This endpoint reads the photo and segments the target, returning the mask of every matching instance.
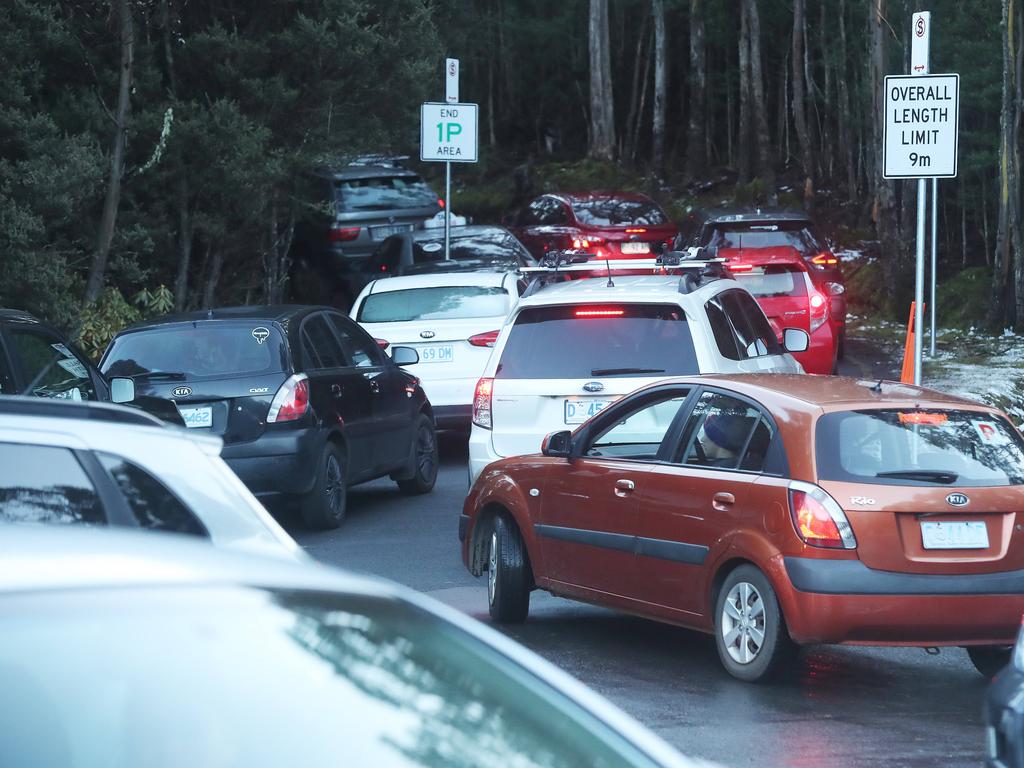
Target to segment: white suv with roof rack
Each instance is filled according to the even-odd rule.
[[[799,363],[788,353],[806,350],[808,338],[803,330],[785,329],[785,349],[752,295],[731,277],[718,261],[688,261],[676,255],[674,260],[602,261],[597,269],[591,264],[522,269],[537,275],[505,322],[474,394],[469,452],[470,484],[487,464],[504,457],[539,452],[542,437],[553,431],[576,427],[625,394],[662,378],[699,373],[734,373],[757,372],[804,373]],[[551,283],[549,279],[585,271],[599,276]]]

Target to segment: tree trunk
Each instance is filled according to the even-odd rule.
[[[739,76],[739,122],[736,147],[738,182],[745,185],[750,179],[750,158],[751,140],[750,117],[750,41],[748,1],[744,0],[741,4],[741,21],[738,54]]]
[[[1021,121],[1024,108],[1024,92],[1022,88],[1024,56],[1024,13],[1021,8],[1020,0],[1009,0],[1008,26],[1015,33],[1009,36],[1009,49],[1013,81],[1012,130],[1011,157],[1009,186],[1011,193],[1009,214],[1015,270],[1015,310],[1014,327],[1018,330],[1024,329],[1024,235],[1021,206]],[[1016,18],[1012,17],[1016,10]]]
[[[855,167],[853,142],[850,127],[853,122],[850,106],[849,90],[847,82],[847,49],[845,23],[846,4],[845,0],[840,0],[838,13],[839,19],[839,48],[836,66],[836,77],[838,101],[838,118],[840,154],[845,164],[847,192],[847,200],[854,201],[857,197],[857,179]]]
[[[291,242],[294,232],[294,217],[290,216],[284,224],[279,219],[280,211],[276,197],[271,200],[267,247],[264,252],[264,301],[268,304],[277,304],[282,302],[284,297],[284,288],[289,275]]]
[[[769,203],[774,204],[777,200],[774,166],[774,160],[770,149],[771,145],[768,124],[760,44],[761,33],[757,0],[745,0],[748,7],[748,25],[750,48],[751,83],[753,102],[755,133],[759,175],[765,186]]]
[[[652,132],[652,169],[655,175],[660,177],[664,169],[665,123],[666,117],[667,81],[667,57],[664,0],[651,0],[651,5],[654,24],[654,90]]]
[[[215,306],[216,289],[220,278],[224,259],[223,250],[219,248],[214,250],[214,243],[207,243],[205,260],[207,264],[207,270],[203,293],[202,309],[209,309]]]
[[[805,178],[805,187],[813,196],[814,180],[812,151],[806,112],[806,90],[804,60],[804,30],[805,0],[794,0],[794,8],[791,53],[792,81],[792,107],[794,124],[799,147],[801,165]],[[809,202],[805,198],[805,204]]]
[[[690,0],[689,59],[689,93],[686,170],[686,179],[695,180],[704,170],[706,155],[704,128],[707,72],[704,18],[701,0]]]
[[[646,61],[646,43],[648,35],[649,19],[649,13],[645,13],[638,33],[636,53],[633,63],[632,84],[630,95],[630,106],[621,141],[621,156],[626,159],[631,158],[635,155],[635,149],[632,142],[632,138],[636,133],[636,126],[640,118],[639,108],[641,67]]]
[[[629,143],[630,149],[630,153],[627,160],[631,162],[635,162],[639,140],[640,127],[642,123],[646,105],[647,93],[650,80],[650,74],[651,56],[645,56],[644,63],[637,116],[633,126],[633,132]]]
[[[129,0],[117,0],[119,32],[120,58],[118,100],[114,117],[115,131],[111,154],[109,178],[96,242],[83,301],[87,305],[97,300],[103,289],[106,267],[115,229],[124,172],[128,120],[130,115],[130,100],[134,60],[134,24]]]
[[[590,0],[589,27],[590,99],[590,132],[591,136],[589,156],[596,159],[613,160],[616,146],[608,21],[608,0]]]

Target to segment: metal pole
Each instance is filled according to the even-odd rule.
[[[451,162],[445,162],[445,206],[444,229],[444,248],[445,260],[450,260],[450,227],[451,205]]]
[[[923,309],[924,299],[924,262],[926,199],[927,193],[926,179],[919,178],[918,182],[917,223],[916,262],[914,337],[914,385],[920,385],[922,377],[922,330],[924,323]]]
[[[930,304],[930,357],[934,358],[936,354],[936,293],[937,273],[936,269],[937,235],[937,177],[932,177],[932,187],[931,236],[931,281]]]

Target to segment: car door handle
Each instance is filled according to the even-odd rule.
[[[635,488],[635,484],[632,480],[624,479],[620,479],[615,482],[615,487],[614,494],[619,497],[624,497],[631,493]]]
[[[713,495],[712,505],[715,510],[722,511],[727,511],[735,502],[735,498],[733,494],[728,492],[719,492]]]

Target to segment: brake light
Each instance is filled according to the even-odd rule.
[[[825,251],[819,254],[818,254],[811,259],[812,263],[820,267],[830,266],[834,266],[838,264],[838,259],[829,251]]]
[[[641,227],[639,228],[626,228],[625,231],[626,234],[643,234],[647,232],[646,228]]]
[[[747,272],[753,270],[753,264],[736,263],[732,263],[728,265],[728,270],[735,272]]]
[[[280,423],[298,419],[308,411],[309,403],[308,377],[304,374],[295,374],[285,381],[273,398],[267,418],[267,423]]]
[[[816,291],[812,291],[809,300],[810,315],[809,332],[814,332],[824,324],[828,317],[828,299],[824,296]]]
[[[472,412],[472,420],[474,424],[483,428],[488,429],[492,429],[492,419],[491,404],[493,384],[493,378],[482,378],[478,380],[474,393]]]
[[[328,234],[328,240],[331,242],[345,242],[352,241],[358,238],[361,227],[356,226],[352,227],[344,227],[337,224],[332,224]]]
[[[602,317],[619,317],[624,315],[624,309],[584,309],[582,310],[576,310],[574,314],[577,317],[585,318]]]
[[[792,521],[798,535],[806,544],[817,547],[840,549],[856,549],[856,541],[853,531],[842,509],[834,499],[822,489],[815,485],[798,481],[791,481],[789,488],[790,509]]]
[[[606,242],[605,238],[598,236],[592,236],[585,238],[574,238],[572,241],[572,249],[585,249],[597,245],[603,244]]]
[[[898,412],[898,419],[901,424],[922,425],[936,426],[946,424],[948,420],[948,415],[943,413],[916,411]]]
[[[494,347],[495,344],[500,331],[497,330],[486,332],[469,337],[468,341],[471,345],[479,347]]]
[[[446,205],[445,200],[441,198],[438,199],[438,204],[440,208],[444,209]]]
[[[386,350],[390,345],[388,341],[383,339],[375,338],[375,341],[382,350]]]

